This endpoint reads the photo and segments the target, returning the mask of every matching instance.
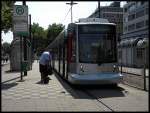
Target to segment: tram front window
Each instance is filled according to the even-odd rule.
[[[89,29],[89,26],[92,28],[91,32],[85,28],[84,27],[84,26],[80,26],[79,31],[79,61],[82,63],[98,63],[98,64],[111,62],[115,62],[116,60],[115,53],[116,55],[115,42],[114,40],[115,38],[110,29],[105,29],[105,28],[105,26],[103,30],[108,30],[107,31],[107,32],[100,29],[103,26],[97,25],[98,28],[95,27],[91,27],[91,25],[85,27],[87,27]],[[93,28],[97,29],[96,30],[95,32]],[[89,32],[84,32],[84,31],[88,31]],[[108,28],[108,26],[106,26],[106,28]]]

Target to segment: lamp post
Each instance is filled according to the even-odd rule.
[[[72,15],[72,6],[78,3],[74,3],[72,0],[70,3],[66,3],[66,4],[71,6],[71,24],[73,22]]]

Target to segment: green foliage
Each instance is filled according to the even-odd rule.
[[[42,51],[51,43],[64,28],[65,27],[61,24],[58,24],[54,23],[51,25],[49,25],[48,29],[44,30],[44,28],[40,27],[38,23],[33,23],[33,25],[31,27],[32,38],[34,39],[34,47],[35,51],[38,56],[41,54],[41,50]]]
[[[47,34],[48,44],[52,42],[59,34],[64,28],[65,27],[61,24],[52,23],[54,24],[50,25],[49,26],[47,30]]]
[[[13,4],[16,2],[12,1],[1,1],[1,7],[2,5],[1,10],[1,31],[5,31],[3,32],[6,33],[10,30],[12,29],[12,13],[11,12],[13,8]]]
[[[33,37],[37,39],[42,38],[40,39],[46,38],[46,30],[45,32],[44,28],[40,27],[38,23],[33,23],[33,25],[31,27],[31,32]]]
[[[5,42],[5,43],[2,44],[2,48],[4,55],[3,53],[4,57],[6,54],[10,55],[11,48],[10,47],[10,43]]]
[[[48,31],[44,30],[45,29],[38,25],[40,24],[37,23],[33,23],[32,27],[31,25],[31,30],[32,36],[34,43],[34,49],[37,54],[41,53],[39,52],[42,51],[45,47],[46,49],[46,38],[47,32]]]

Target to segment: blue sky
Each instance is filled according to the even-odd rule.
[[[29,14],[31,14],[31,21],[37,23],[45,29],[47,29],[49,24],[56,23],[64,23],[62,24],[67,25],[70,21],[71,23],[71,20],[70,11],[68,15],[67,14],[68,10],[69,12],[70,6],[71,5],[67,5],[68,2],[49,2],[48,1],[42,2],[41,1],[39,2],[35,1],[37,2],[31,1],[33,2],[26,2],[26,6],[27,5],[29,10]],[[90,1],[86,2],[82,1],[84,2],[75,2],[79,4],[77,4],[73,6],[73,22],[76,21],[78,21],[79,18],[85,18],[92,14],[98,6],[98,2],[94,2]],[[11,43],[11,42],[13,39],[13,37],[12,32],[8,32],[7,34],[2,33],[2,39],[3,39],[2,43],[6,42]],[[113,2],[101,2],[100,5],[103,6],[109,5]],[[22,5],[22,2],[16,2],[15,5]],[[121,6],[124,6],[122,5],[126,3],[125,2],[121,2]],[[66,19],[65,17],[66,15]]]

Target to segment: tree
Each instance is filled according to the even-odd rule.
[[[6,56],[7,54],[10,55],[11,48],[10,47],[10,43],[5,42],[2,44],[3,56]]]
[[[48,31],[44,30],[45,29],[38,25],[40,24],[37,23],[33,23],[33,25],[31,27],[31,31],[33,39],[34,43],[33,41],[34,45],[34,49],[37,55],[38,54],[39,55],[41,51],[45,48],[46,48],[46,38],[47,32]]]
[[[1,31],[5,31],[3,32],[6,33],[10,30],[12,30],[12,13],[11,12],[13,8],[13,3],[14,5],[15,1],[1,1],[1,7],[2,5],[1,12]]]
[[[38,23],[33,23],[32,27],[31,25],[31,30],[33,37],[37,39],[38,38],[46,38],[46,33],[44,29],[45,28],[40,27]]]
[[[47,30],[47,41],[48,39],[47,43],[50,44],[59,34],[64,28],[64,25],[63,24],[59,24],[53,23],[51,26],[50,24]]]
[[[49,25],[48,29],[44,30],[45,29],[38,25],[40,24],[37,23],[33,23],[33,25],[31,27],[31,31],[34,42],[34,49],[37,55],[40,55],[41,54],[41,50],[42,51],[51,43],[64,28],[65,27],[61,24],[58,24],[54,23],[51,25]]]

